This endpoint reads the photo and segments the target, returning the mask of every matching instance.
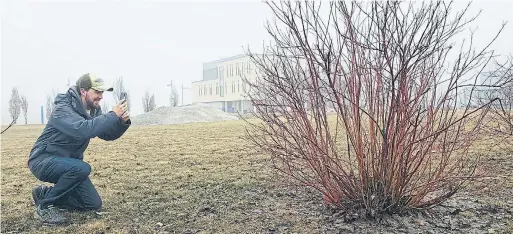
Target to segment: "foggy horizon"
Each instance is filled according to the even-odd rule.
[[[84,1],[77,2],[23,1],[2,1],[1,36],[1,60],[2,92],[1,99],[2,125],[10,124],[9,102],[12,88],[17,87],[21,95],[26,95],[28,102],[28,124],[40,124],[40,108],[46,109],[46,96],[54,90],[65,93],[68,79],[72,85],[82,75],[89,72],[101,75],[109,84],[121,76],[132,100],[131,115],[135,116],[143,113],[142,98],[146,91],[154,94],[157,108],[169,105],[170,89],[167,85],[172,81],[176,86],[181,104],[181,86],[190,87],[192,82],[202,80],[203,64],[216,60],[243,54],[246,48],[256,52],[270,39],[263,24],[272,18],[271,10],[262,1],[193,1],[189,2],[169,1],[138,2]],[[474,1],[466,16],[474,15],[480,8],[484,11],[470,27],[476,30],[476,48],[480,48],[491,39],[500,28],[502,22],[509,21],[490,49],[501,55],[513,54],[513,17],[511,13],[513,2],[505,1]],[[191,89],[184,89],[184,104],[191,104]],[[111,93],[105,91],[104,98],[111,106],[115,104]],[[460,11],[468,1],[456,1],[453,7]],[[23,112],[16,123],[24,124]]]

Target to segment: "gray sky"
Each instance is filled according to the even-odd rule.
[[[111,83],[116,77],[122,76],[133,101],[132,108],[132,116],[142,113],[141,98],[146,90],[155,94],[157,106],[169,105],[169,87],[165,87],[171,80],[178,85],[190,86],[190,82],[202,79],[202,63],[243,53],[243,48],[249,46],[253,50],[259,50],[264,40],[269,38],[263,26],[266,18],[271,18],[271,12],[265,4],[260,1],[86,1],[45,1],[5,0],[0,7],[1,11],[1,121],[3,125],[10,122],[8,104],[12,87],[18,87],[20,93],[27,96],[29,105],[28,122],[34,124],[40,123],[40,107],[46,104],[46,96],[53,89],[64,92],[69,77],[73,84],[79,76],[88,72],[93,72],[103,76]],[[474,2],[471,13],[483,8],[482,16],[471,26],[478,27],[476,42],[478,46],[490,39],[499,28],[502,21],[509,21],[504,32],[493,47],[497,52],[506,54],[513,53],[513,1],[481,1]],[[184,92],[184,103],[190,103],[190,90]],[[114,104],[110,93],[105,93],[105,98],[110,104]],[[458,1],[455,7],[462,7],[467,1]]]

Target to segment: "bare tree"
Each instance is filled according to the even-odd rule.
[[[170,106],[173,107],[178,106],[179,97],[178,92],[176,88],[172,82],[170,85],[171,86],[170,101]]]
[[[1,134],[3,134],[5,132],[16,123],[20,113],[21,107],[21,101],[18,90],[17,88],[13,87],[10,100],[9,103],[9,110],[12,120],[10,124],[3,130],[0,133]]]
[[[13,86],[11,96],[9,103],[9,110],[11,117],[12,121],[13,119],[14,124],[16,124],[21,111],[21,100],[19,92],[17,88]]]
[[[311,187],[322,193],[327,204],[342,209],[355,209],[369,216],[386,212],[395,213],[411,208],[424,208],[439,204],[456,193],[468,181],[475,176],[476,158],[468,157],[468,149],[479,136],[486,110],[496,99],[491,99],[479,106],[471,108],[471,100],[475,100],[475,89],[484,85],[477,82],[477,78],[494,54],[487,49],[491,43],[480,49],[475,49],[471,38],[460,34],[476,17],[465,18],[468,7],[453,14],[452,2],[396,2],[386,1],[359,2],[331,1],[326,3],[281,1],[267,3],[277,20],[275,25],[267,25],[267,30],[272,37],[272,44],[264,48],[263,54],[247,53],[258,68],[258,78],[254,80],[243,78],[250,86],[248,94],[256,110],[253,114],[262,121],[248,121],[247,138],[254,148],[271,155],[273,164],[279,171],[299,184]],[[464,87],[470,87],[470,99],[461,110],[457,105],[462,96],[461,92]],[[505,25],[493,36],[492,43]]]
[[[123,81],[123,77],[117,78],[114,84],[114,91],[113,89],[114,98],[117,104],[121,99],[121,94],[124,92],[126,92],[127,98],[128,110],[130,111],[131,108],[130,95],[129,91],[125,88]]]
[[[110,106],[106,100],[104,98],[103,101],[101,108],[102,109],[102,113],[106,113],[110,111]]]
[[[152,95],[149,102],[150,111],[155,109],[156,108],[156,104],[154,95],[152,93]]]
[[[149,103],[150,95],[148,91],[147,90],[142,98],[143,111],[146,113],[147,112],[149,112]]]
[[[156,107],[155,99],[153,94],[150,95],[148,91],[146,91],[145,94],[142,99],[143,107],[144,112],[149,112],[155,109]]]
[[[27,118],[28,106],[28,102],[26,96],[22,95],[24,96],[21,96],[21,109],[22,109],[25,121],[25,124],[27,124]]]
[[[46,117],[47,121],[48,121],[55,106],[55,99],[57,95],[57,94],[56,90],[51,90],[53,91],[49,94],[47,94],[46,101]]]

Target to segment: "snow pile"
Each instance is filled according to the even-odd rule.
[[[213,122],[218,121],[233,120],[238,119],[238,117],[224,112],[222,110],[216,109],[208,105],[204,104],[192,104],[184,106],[176,107],[160,107],[154,110],[131,118],[132,124],[137,125],[161,125],[189,123],[200,122]]]

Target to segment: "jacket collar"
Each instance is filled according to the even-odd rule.
[[[80,95],[78,89],[76,85],[72,85],[68,90],[67,95],[69,98],[71,102],[72,108],[76,111],[81,115],[89,119],[97,115],[98,111],[98,109],[93,109],[89,114],[86,110],[81,100]]]

